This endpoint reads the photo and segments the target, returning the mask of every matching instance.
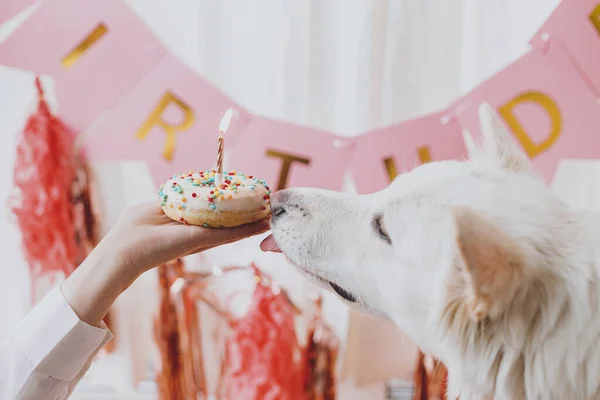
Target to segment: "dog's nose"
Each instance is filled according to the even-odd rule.
[[[289,201],[290,195],[289,190],[281,190],[273,194],[271,198],[271,221],[274,222],[283,215],[287,212],[286,206],[286,202]]]
[[[286,210],[284,206],[277,206],[273,208],[272,209],[272,219],[275,219],[286,213]]]

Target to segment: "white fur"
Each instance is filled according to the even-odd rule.
[[[287,211],[275,219],[271,229],[279,247],[294,264],[325,285],[331,281],[355,295],[361,308],[392,321],[428,353],[440,359],[449,369],[449,398],[482,399],[492,395],[494,399],[600,399],[600,317],[598,308],[600,255],[599,219],[596,214],[571,209],[556,198],[538,177],[490,107],[484,104],[480,110],[484,143],[478,146],[468,138],[471,160],[434,162],[419,167],[398,177],[386,190],[369,195],[359,196],[312,189],[293,189],[280,192],[273,197],[273,208],[282,207]],[[457,207],[467,207],[482,216],[518,244],[523,261],[521,277],[500,301],[498,313],[479,321],[471,319],[468,312],[468,281],[457,242],[457,225],[453,211]],[[391,245],[381,238],[372,225],[373,217],[383,213],[383,225],[392,241]]]

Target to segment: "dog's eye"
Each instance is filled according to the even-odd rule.
[[[375,231],[381,239],[385,241],[386,243],[391,244],[391,240],[383,223],[383,216],[381,215],[376,215],[373,220],[372,223],[373,227]]]

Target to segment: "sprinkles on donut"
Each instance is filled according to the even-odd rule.
[[[159,195],[161,199],[161,205],[166,215],[177,222],[215,228],[222,227],[232,227],[254,222],[265,218],[270,212],[270,199],[271,191],[265,181],[239,172],[231,171],[223,171],[219,185],[216,181],[218,173],[214,170],[200,171],[174,175],[160,188]]]

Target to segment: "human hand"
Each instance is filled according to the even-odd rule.
[[[159,205],[155,203],[146,203],[130,207],[121,217],[102,242],[99,250],[115,252],[123,268],[139,274],[151,268],[180,257],[196,253],[266,232],[269,228],[269,222],[264,220],[234,228],[208,228],[178,223],[166,216]]]
[[[81,320],[91,325],[98,326],[118,296],[133,283],[138,276],[149,269],[174,259],[206,250],[221,245],[230,243],[265,232],[269,229],[269,223],[265,220],[235,228],[208,228],[178,223],[166,216],[159,205],[153,202],[134,206],[128,209],[106,236],[79,267],[60,285],[64,297]]]

